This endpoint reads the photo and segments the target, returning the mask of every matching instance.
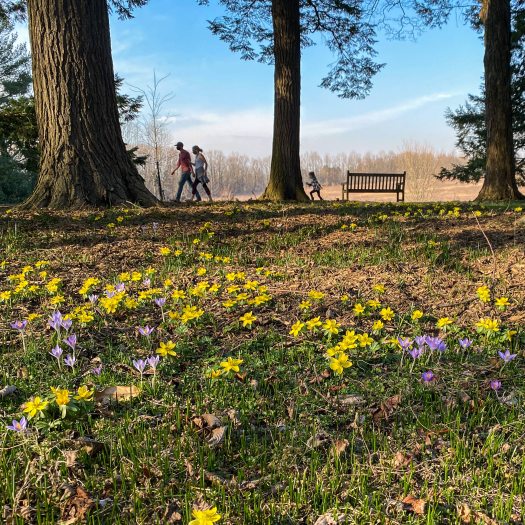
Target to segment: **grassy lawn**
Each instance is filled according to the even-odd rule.
[[[186,524],[216,507],[220,524],[518,524],[525,520],[525,384],[525,214],[516,204],[504,207],[469,205],[374,205],[331,203],[276,205],[255,202],[145,210],[133,209],[67,213],[3,211],[0,220],[0,423],[0,494],[2,523]],[[26,416],[27,428],[16,426]]]

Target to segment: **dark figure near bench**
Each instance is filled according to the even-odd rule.
[[[311,200],[316,200],[314,199],[314,195],[316,192],[320,200],[324,200],[321,196],[320,191],[322,187],[316,177],[314,172],[309,172],[309,176],[310,182],[305,183],[313,189],[310,192],[310,196]]]

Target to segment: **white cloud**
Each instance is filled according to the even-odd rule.
[[[269,154],[271,150],[273,123],[273,107],[257,107],[240,111],[224,112],[186,113],[167,119],[174,140],[181,140],[186,144],[198,144],[205,149],[219,149],[226,152],[239,151],[256,156]],[[390,129],[396,128],[400,118],[426,106],[447,100],[457,95],[457,93],[436,93],[409,100],[393,106],[352,116],[314,121],[307,119],[302,120],[301,141],[306,148],[316,147],[318,150],[329,151],[334,144],[370,144],[372,136],[378,136],[373,145],[381,147],[381,130],[386,127],[378,125],[391,121]],[[406,129],[406,136],[399,136],[399,141],[410,139],[410,132]],[[396,129],[395,134],[400,133]]]

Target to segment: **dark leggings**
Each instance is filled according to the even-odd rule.
[[[200,181],[196,178],[195,179],[193,182],[192,191],[192,195],[195,196],[197,192],[197,187]],[[202,186],[209,198],[211,199],[211,193],[206,183],[202,183]]]
[[[314,199],[314,195],[316,192],[320,200],[325,200],[321,197],[319,189],[318,191],[311,191],[310,194],[311,200],[316,200]]]

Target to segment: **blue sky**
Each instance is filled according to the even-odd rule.
[[[136,11],[136,19],[123,21],[111,16],[113,54],[116,72],[125,78],[126,83],[144,88],[152,82],[154,69],[158,76],[170,75],[162,84],[162,93],[172,92],[175,96],[166,108],[171,136],[188,144],[198,143],[204,150],[221,149],[227,152],[236,151],[255,156],[268,154],[271,149],[273,95],[273,72],[271,66],[242,60],[208,30],[206,21],[221,13],[216,7],[209,8],[197,6],[195,0],[151,0],[147,6]],[[479,91],[482,71],[483,47],[478,35],[460,20],[453,20],[445,29],[428,31],[415,41],[391,41],[379,34],[378,61],[387,63],[385,67],[375,78],[373,90],[365,100],[343,100],[318,86],[333,58],[323,46],[306,49],[303,56],[302,109],[302,149],[323,152],[334,152],[397,150],[408,142],[417,142],[448,151],[454,148],[454,133],[445,123],[444,112],[448,106],[455,108],[465,100],[467,93]]]

